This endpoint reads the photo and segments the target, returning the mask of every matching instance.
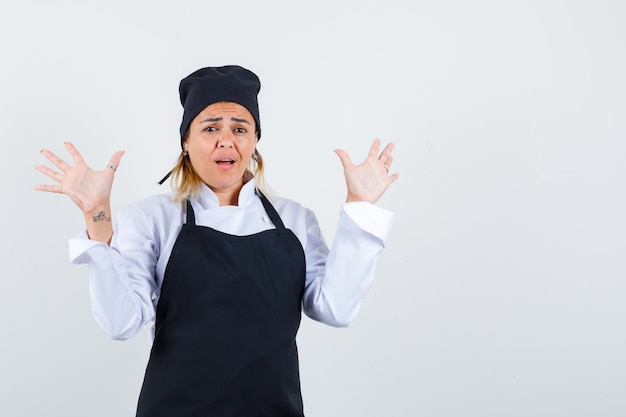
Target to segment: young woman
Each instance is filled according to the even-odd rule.
[[[302,311],[311,318],[335,327],[347,326],[357,314],[361,299],[372,283],[377,255],[381,252],[394,215],[373,205],[399,175],[389,175],[393,146],[389,143],[379,155],[380,142],[375,140],[365,161],[357,167],[343,150],[336,151],[343,165],[348,192],[331,250],[327,248],[314,213],[293,201],[278,197],[267,198],[263,192],[263,161],[256,147],[261,135],[257,97],[261,85],[255,73],[238,66],[201,68],[180,82],[180,96],[184,111],[181,126],[181,155],[171,174],[173,191],[132,204],[112,219],[110,201],[112,182],[124,152],[115,152],[105,169],[97,172],[86,165],[77,149],[70,142],[65,145],[74,162],[72,166],[46,149],[41,152],[58,170],[42,166],[36,168],[58,184],[36,186],[38,190],[68,195],[84,213],[87,231],[70,241],[71,262],[88,264],[94,317],[110,339],[125,339],[135,335],[146,323],[154,323],[153,344],[138,405],[137,416],[303,416],[296,341]]]

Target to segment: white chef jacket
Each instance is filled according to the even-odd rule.
[[[153,196],[130,205],[115,215],[111,245],[88,239],[85,231],[69,241],[70,261],[75,264],[88,264],[89,286],[94,317],[109,338],[122,340],[132,337],[148,323],[154,323],[162,283],[171,251],[185,220],[184,204],[173,202],[173,193]],[[393,219],[393,213],[366,202],[344,203],[331,251],[326,244],[315,216],[312,211],[289,199],[272,196],[271,201],[286,227],[294,232],[304,249],[306,262],[306,276],[302,305],[304,313],[312,319],[337,327],[348,326],[358,313],[361,300],[372,283],[377,255],[383,250]],[[220,206],[217,196],[208,186],[203,186],[198,199],[192,202],[197,225],[210,227],[222,232],[235,235],[248,235],[274,228],[260,200],[254,193],[255,181],[250,179],[241,189],[237,206]]]

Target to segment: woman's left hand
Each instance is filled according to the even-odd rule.
[[[344,150],[336,149],[335,152],[339,157],[343,166],[348,192],[346,202],[365,201],[373,204],[378,200],[391,184],[399,178],[399,174],[395,173],[390,175],[389,170],[393,159],[391,154],[394,148],[394,143],[387,144],[379,156],[380,140],[376,138],[372,144],[367,158],[359,165],[354,165],[351,161],[349,155]]]

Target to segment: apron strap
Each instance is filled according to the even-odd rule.
[[[187,204],[187,217],[186,224],[189,225],[195,226],[196,225],[195,218],[195,213],[189,199],[186,200]]]
[[[255,188],[255,193],[259,196],[267,214],[274,225],[278,230],[285,230],[285,227],[280,217],[273,206],[260,190]]]

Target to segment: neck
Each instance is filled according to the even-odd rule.
[[[239,183],[231,187],[222,189],[217,189],[209,186],[216,195],[218,197],[219,205],[222,206],[230,205],[234,206],[238,206],[239,195],[242,187],[244,183]]]

